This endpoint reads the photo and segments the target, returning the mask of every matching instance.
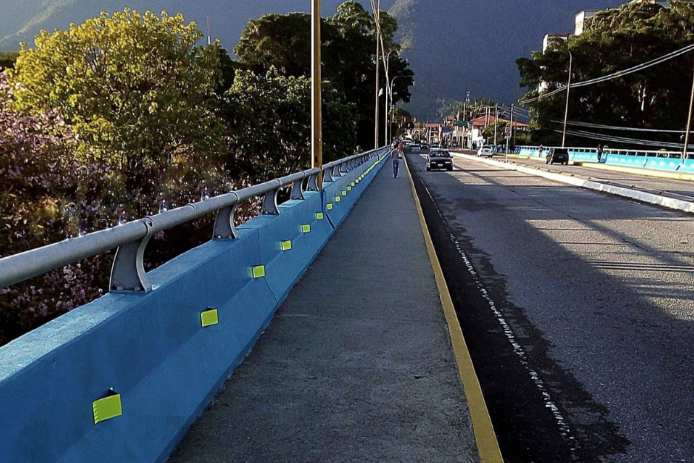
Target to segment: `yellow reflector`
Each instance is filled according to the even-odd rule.
[[[317,213],[316,214],[316,219],[319,220],[323,220],[324,218],[324,214],[321,212]]]
[[[351,191],[352,187],[350,186],[348,186],[347,189],[347,191]]]
[[[253,267],[252,272],[253,278],[260,278],[265,276],[265,268],[262,264],[261,266],[257,266]]]
[[[93,402],[93,415],[95,424],[122,415],[122,409],[121,396],[111,390],[110,395],[106,397]]]
[[[286,240],[288,241],[282,241],[281,243],[281,247],[282,251],[287,251],[292,249],[292,244],[291,240]]]
[[[354,187],[355,186],[355,182],[352,182],[351,185],[351,187]]]
[[[327,210],[331,210],[333,209],[333,205],[332,203],[328,203],[327,206]]]
[[[306,224],[305,224],[303,225],[302,226],[302,232],[304,233],[308,233],[312,230],[311,229],[310,225]]]
[[[341,201],[341,197],[337,196],[336,198],[335,196],[335,202],[339,202]]]
[[[201,312],[201,323],[202,327],[205,327],[217,324],[219,323],[218,314],[218,309],[210,309],[205,311]]]
[[[345,196],[347,195],[347,191],[343,190],[342,190],[341,194],[343,195],[341,196]]]

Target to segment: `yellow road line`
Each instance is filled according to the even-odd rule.
[[[423,213],[421,206],[407,162],[405,162],[427,249],[436,281],[449,330],[452,345],[459,373],[467,400],[478,450],[482,463],[500,463],[504,462],[481,389],[454,307],[453,302],[446,283]]]

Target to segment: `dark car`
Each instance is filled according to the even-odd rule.
[[[569,161],[569,154],[568,149],[562,148],[550,148],[546,157],[546,164],[553,164],[556,162],[568,165]]]
[[[453,164],[451,156],[449,152],[445,150],[436,149],[432,149],[427,156],[426,165],[426,170],[429,171],[432,169],[445,169],[449,171],[453,170]]]

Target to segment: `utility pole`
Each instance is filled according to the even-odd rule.
[[[497,143],[497,132],[498,112],[498,104],[496,104],[495,107],[494,135],[494,144],[496,147]]]
[[[688,118],[683,149],[682,160],[688,159],[688,149],[689,137],[691,129],[692,110],[694,105],[694,77],[693,79],[692,94],[691,94]]]
[[[372,0],[372,6],[374,6],[375,31],[376,53],[376,66],[375,113],[375,134],[374,149],[379,148],[379,115],[380,93],[380,15],[380,0],[378,0],[378,4],[374,4]]]
[[[572,55],[569,50],[570,63],[569,61],[569,69],[567,89],[566,96],[566,103],[564,123],[563,129],[562,144],[562,148],[564,148],[565,144],[567,125],[568,112],[569,104],[569,95],[571,82],[572,66]]]
[[[322,94],[321,71],[321,42],[320,29],[321,23],[320,0],[312,0],[312,8],[311,12],[312,16],[312,71],[311,90],[312,94],[311,151],[311,169],[318,167],[320,171],[317,177],[317,186],[319,191],[323,190],[322,157]]]
[[[510,116],[510,128],[509,135],[507,139],[506,148],[506,161],[508,161],[509,144],[511,139],[513,135],[513,118],[514,106],[512,103],[511,107]]]

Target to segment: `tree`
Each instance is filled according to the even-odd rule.
[[[22,84],[15,94],[15,108],[36,114],[48,111],[59,111],[79,139],[79,151],[83,160],[104,163],[128,173],[128,178],[144,174],[147,168],[168,162],[176,155],[193,152],[200,157],[215,152],[220,141],[219,132],[210,107],[210,98],[220,77],[218,46],[198,47],[195,42],[203,36],[193,23],[185,24],[182,15],[170,17],[164,11],[160,18],[149,11],[143,14],[126,9],[111,16],[105,13],[78,26],[73,24],[67,31],[56,30],[52,35],[44,31],[36,39],[36,48],[29,48],[23,43],[15,70],[10,73],[11,82]]]
[[[552,42],[550,48],[544,52],[534,51],[532,59],[522,58],[516,60],[522,77],[520,84],[530,90],[524,98],[534,98],[541,95],[538,90],[542,86],[545,93],[565,85],[568,80],[569,50],[572,56],[572,79],[574,83],[606,75],[641,64],[694,43],[694,4],[673,1],[670,8],[663,8],[657,4],[629,3],[617,9],[601,11],[588,21],[582,35]],[[568,120],[623,127],[683,130],[686,121],[691,83],[685,76],[690,76],[694,59],[688,54],[661,64],[599,84],[571,89]],[[560,142],[567,93],[562,92],[530,103],[534,141],[553,145]],[[660,133],[640,133],[636,138],[675,142],[679,137]],[[633,137],[633,133],[617,133],[621,136]],[[613,135],[614,131],[602,133]]]
[[[322,46],[322,79],[329,81],[337,91],[344,94],[347,102],[355,104],[357,109],[357,143],[362,146],[373,145],[375,69],[375,21],[359,2],[347,1],[340,5],[336,14],[322,20],[321,26]],[[302,13],[291,13],[287,15],[263,15],[260,19],[249,21],[234,52],[239,58],[240,63],[257,73],[264,74],[274,67],[281,76],[307,77],[311,76],[310,57],[311,40],[310,33],[310,16]],[[413,84],[412,73],[406,60],[401,59],[397,53],[391,53],[389,61],[390,77],[405,76],[394,81],[393,103],[410,100],[409,87]],[[400,49],[394,38],[398,22],[385,12],[381,12],[381,21],[385,47],[388,51]],[[385,73],[380,73],[381,88],[386,86]],[[381,108],[381,117],[385,117],[385,108]]]
[[[283,176],[310,167],[310,148],[311,84],[308,78],[282,75],[272,67],[266,74],[262,75],[247,71],[239,71],[232,86],[226,94],[227,101],[225,119],[229,121],[230,132],[229,136],[230,144],[227,166],[227,170],[236,174],[244,174],[262,180]],[[323,154],[326,163],[350,154],[354,146],[354,116],[353,105],[345,104],[343,96],[329,85],[325,85],[323,93],[324,125]]]

